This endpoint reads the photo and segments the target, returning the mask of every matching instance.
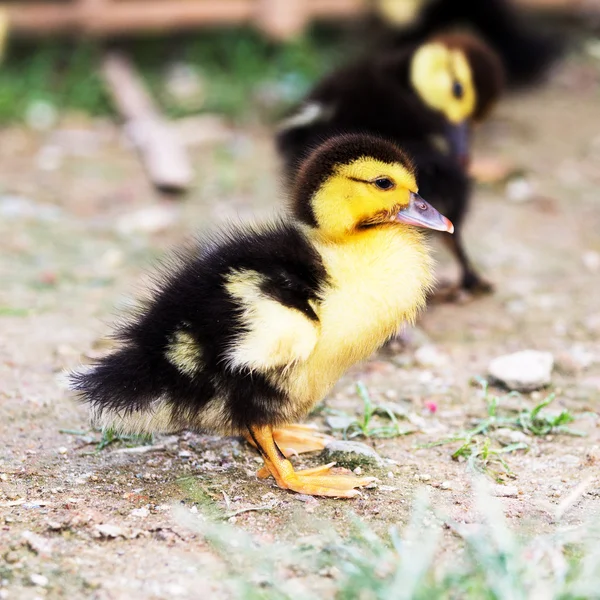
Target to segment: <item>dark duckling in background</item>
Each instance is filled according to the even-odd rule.
[[[452,32],[467,32],[476,35],[495,51],[502,63],[506,75],[507,85],[511,88],[521,88],[539,83],[564,53],[567,45],[564,35],[539,19],[532,20],[509,0],[425,0],[421,9],[414,20],[407,25],[395,26],[376,15],[365,35],[378,50],[388,52],[404,48],[408,45],[419,44],[435,35]]]
[[[467,255],[462,242],[461,229],[468,208],[471,186],[467,170],[469,159],[469,136],[472,125],[484,119],[500,96],[503,86],[503,73],[500,61],[493,51],[475,37],[467,35],[446,35],[435,37],[425,43],[391,53],[380,54],[339,69],[319,82],[295,113],[281,123],[277,136],[277,146],[284,160],[287,177],[293,180],[303,160],[313,147],[329,137],[345,132],[362,132],[380,135],[402,146],[415,159],[419,187],[432,205],[451,219],[455,226],[455,236],[445,241],[461,266],[460,288],[475,294],[490,292],[492,287],[476,271]]]

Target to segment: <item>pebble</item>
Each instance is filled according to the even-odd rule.
[[[130,235],[134,233],[144,233],[149,234],[161,232],[173,226],[179,219],[180,212],[178,208],[168,205],[155,205],[150,207],[144,208],[124,215],[117,219],[116,226],[116,230],[123,235]]]
[[[58,448],[58,453],[62,455],[66,454],[68,450],[66,447],[62,446]]]
[[[525,202],[531,199],[533,195],[533,186],[526,178],[515,178],[508,182],[506,186],[506,195],[508,199],[516,203]]]
[[[419,347],[415,352],[415,359],[418,365],[424,367],[440,367],[445,366],[448,362],[448,358],[438,350],[436,346],[429,344]]]
[[[357,467],[352,471],[357,475],[361,475],[362,473],[362,469],[359,465],[359,467]]]
[[[119,526],[110,524],[97,524],[94,528],[96,533],[101,537],[112,538],[116,538],[120,536],[126,536],[123,528]]]
[[[333,416],[328,416],[325,420],[326,425],[333,430],[344,430],[354,423],[356,419],[352,417],[344,415],[331,415]]]
[[[14,564],[18,562],[19,562],[20,558],[19,554],[17,552],[13,551],[9,551],[5,553],[3,557],[7,564]]]
[[[452,482],[448,481],[444,481],[440,484],[440,488],[444,490],[451,490],[452,488]]]
[[[327,445],[323,452],[327,460],[335,460],[338,465],[347,467],[353,469],[358,466],[362,467],[367,465],[378,466],[382,466],[385,462],[374,449],[367,445],[359,442],[335,440]]]
[[[521,431],[519,431],[507,428],[499,428],[494,433],[494,437],[501,443],[505,445],[516,443],[527,443],[529,439],[527,435]]]
[[[593,251],[587,251],[582,254],[581,259],[584,266],[589,272],[595,273],[600,270],[600,253]]]
[[[519,492],[518,488],[515,486],[510,486],[497,484],[492,486],[491,491],[492,495],[498,497],[517,497]]]
[[[31,531],[24,531],[21,536],[22,538],[32,551],[41,556],[50,556],[52,552],[53,543],[44,537]]]
[[[132,510],[130,514],[131,516],[141,518],[145,518],[149,516],[150,512],[147,508],[143,507]]]
[[[488,367],[488,372],[491,378],[501,383],[511,390],[523,392],[530,392],[546,386],[550,384],[554,360],[551,353],[532,350],[525,350],[518,352],[501,356],[492,360]]]
[[[29,578],[30,578],[31,583],[36,586],[42,587],[46,587],[48,585],[49,581],[47,577],[43,575],[39,574],[31,574]]]

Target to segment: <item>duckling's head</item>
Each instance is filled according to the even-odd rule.
[[[334,239],[340,239],[368,228],[408,225],[453,232],[453,224],[418,195],[415,170],[412,161],[394,143],[371,135],[355,134],[345,134],[330,138],[315,149],[302,164],[296,177],[292,200],[293,211],[297,219],[318,230],[323,236]]]
[[[504,74],[501,61],[494,51],[477,38],[466,34],[449,34],[437,36],[417,48],[410,61],[410,81],[413,88],[427,106],[444,114],[450,125],[450,139],[456,153],[460,155],[466,152],[466,147],[469,122],[482,120],[486,116],[501,93],[504,83]]]

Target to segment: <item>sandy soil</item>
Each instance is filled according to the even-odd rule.
[[[471,302],[433,306],[402,344],[396,344],[348,374],[310,420],[325,429],[325,419],[332,409],[354,414],[362,408],[353,384],[363,381],[376,401],[403,402],[419,432],[401,437],[365,440],[390,462],[378,472],[379,486],[348,502],[328,499],[307,500],[254,478],[258,458],[242,441],[188,433],[158,438],[142,453],[117,443],[97,452],[94,444],[101,436],[89,428],[87,413],[60,384],[60,373],[102,352],[99,341],[116,313],[130,304],[154,259],[192,233],[229,218],[273,215],[279,195],[275,159],[267,130],[235,131],[229,139],[194,149],[198,184],[186,200],[160,199],[150,188],[136,158],[112,124],[66,116],[60,130],[37,134],[16,127],[0,132],[0,536],[0,599],[75,598],[119,599],[228,596],[222,581],[223,565],[200,534],[180,521],[175,506],[199,519],[198,514],[228,515],[244,508],[269,505],[269,510],[243,512],[229,520],[264,540],[302,540],[326,521],[343,533],[353,512],[379,531],[406,522],[412,497],[418,488],[428,487],[434,506],[460,522],[476,524],[467,465],[450,457],[457,444],[426,449],[418,446],[447,437],[485,416],[485,404],[471,378],[484,375],[490,358],[525,347],[550,351],[556,359],[552,390],[558,394],[553,409],[570,409],[585,437],[558,435],[526,439],[531,449],[506,456],[514,476],[505,478],[508,492],[495,488],[513,525],[539,531],[552,531],[556,508],[583,482],[561,523],[575,524],[600,515],[600,430],[597,416],[600,393],[600,213],[598,200],[600,145],[599,65],[574,57],[543,90],[506,100],[478,135],[479,152],[510,158],[522,170],[525,183],[478,188],[467,232],[468,246],[482,270],[497,285],[495,295]],[[332,582],[327,573],[315,575],[308,584],[326,598]],[[418,348],[433,345],[431,364],[418,363]],[[506,401],[532,407],[546,392]],[[452,276],[452,266],[441,254],[440,274]],[[317,465],[319,456],[305,456],[297,464]],[[459,543],[450,531],[446,532],[448,548]]]

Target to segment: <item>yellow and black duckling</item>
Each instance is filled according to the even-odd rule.
[[[421,45],[411,47],[399,52],[374,56],[339,70],[322,80],[308,96],[296,113],[282,123],[277,136],[277,145],[285,163],[288,178],[293,179],[304,157],[314,146],[330,136],[345,132],[365,132],[383,136],[402,146],[413,158],[418,170],[418,184],[422,194],[454,223],[457,232],[447,243],[461,265],[461,288],[474,293],[491,291],[491,286],[476,273],[465,252],[461,238],[461,226],[468,207],[470,182],[467,172],[469,127],[484,118],[500,95],[503,82],[502,68],[496,55],[477,39],[466,35],[439,36]]]
[[[103,426],[132,432],[169,431],[185,428],[245,436],[259,450],[266,463],[259,476],[273,476],[280,487],[307,494],[350,498],[372,479],[330,474],[330,465],[296,472],[274,439],[274,429],[295,423],[325,396],[344,371],[376,350],[422,307],[432,282],[431,259],[417,226],[451,232],[452,224],[418,195],[413,164],[396,145],[369,135],[347,135],[330,139],[315,150],[301,166],[292,194],[291,213],[287,219],[254,228],[240,226],[224,232],[180,259],[179,265],[166,272],[145,308],[116,334],[122,346],[89,369],[71,375],[72,387],[92,406],[97,422]],[[290,434],[297,439],[302,430],[292,426]]]
[[[492,48],[500,58],[506,75],[507,84],[511,87],[518,88],[534,84],[540,81],[565,51],[567,45],[564,35],[559,31],[550,29],[538,19],[533,23],[509,0],[425,0],[415,20],[407,25],[395,27],[378,17],[370,26],[372,42],[382,50],[389,51],[422,42],[432,36],[459,30],[472,32]]]

